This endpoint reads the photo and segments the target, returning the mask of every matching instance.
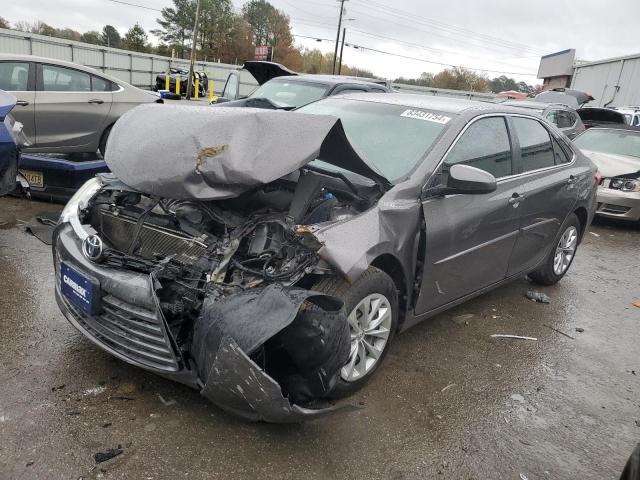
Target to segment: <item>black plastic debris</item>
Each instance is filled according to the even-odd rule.
[[[538,303],[549,304],[550,302],[550,298],[545,294],[541,292],[531,291],[527,291],[525,296],[529,299],[533,301]]]
[[[124,452],[121,445],[118,445],[118,448],[108,449],[103,452],[98,452],[94,455],[94,459],[96,463],[102,463],[107,461],[117,456],[118,456]]]
[[[576,330],[575,331],[579,333],[583,333],[584,332],[584,328],[578,327],[574,329]]]

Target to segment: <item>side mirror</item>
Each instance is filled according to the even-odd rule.
[[[496,179],[493,175],[485,171],[468,165],[460,164],[455,164],[450,167],[446,185],[443,192],[445,194],[481,194],[490,193],[496,190],[497,186]]]

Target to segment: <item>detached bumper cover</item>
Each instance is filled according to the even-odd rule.
[[[341,301],[319,293],[274,284],[217,300],[207,298],[194,328],[190,356],[187,360],[177,345],[159,307],[152,278],[148,275],[106,268],[87,260],[81,253],[80,242],[69,224],[61,224],[53,234],[53,251],[57,277],[56,296],[59,307],[70,323],[97,345],[113,355],[129,363],[197,389],[212,402],[226,411],[252,421],[283,422],[298,422],[338,411],[358,408],[350,405],[317,409],[304,408],[294,403],[321,398],[332,388],[348,356],[350,346],[349,331]],[[99,283],[102,307],[97,315],[89,316],[66,299],[60,289],[60,265],[63,261]],[[278,368],[267,363],[267,371],[260,367],[250,356],[258,357],[266,348],[278,358],[288,360]]]

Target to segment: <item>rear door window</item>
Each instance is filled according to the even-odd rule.
[[[42,69],[43,91],[68,92],[91,92],[91,80],[89,74],[76,70],[64,67],[43,64]]]
[[[27,91],[28,89],[29,63],[25,62],[0,62],[0,90],[11,91]]]
[[[520,117],[512,117],[512,123],[520,144],[521,156],[522,172],[526,172],[540,169],[556,165],[554,150],[549,133],[541,123],[536,120]]]
[[[577,120],[576,115],[571,112],[559,110],[555,113],[557,113],[557,126],[560,128],[569,128],[573,127]]]
[[[463,164],[478,168],[490,173],[498,179],[512,174],[512,156],[510,140],[504,117],[491,117],[478,120],[470,125],[450,151],[443,164],[443,173],[447,172],[452,165]]]
[[[238,75],[232,73],[228,78],[225,86],[223,90],[222,97],[229,100],[235,100],[237,95],[239,79]]]
[[[108,92],[116,90],[114,83],[106,79],[96,76],[91,76],[91,90],[95,92]]]

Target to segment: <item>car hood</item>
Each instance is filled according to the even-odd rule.
[[[640,158],[636,158],[622,155],[610,154],[586,150],[581,151],[595,163],[603,177],[609,178],[618,176],[631,174],[637,172],[640,176]]]
[[[234,197],[257,186],[271,182],[297,170],[316,159],[369,178],[385,189],[390,187],[389,181],[363,159],[349,142],[339,119],[329,116],[246,108],[217,108],[174,105],[142,105],[124,114],[115,124],[109,137],[105,160],[111,171],[123,182],[130,187],[151,195],[179,199],[215,200]]]
[[[255,79],[260,86],[273,78],[283,76],[296,76],[299,74],[278,63],[263,61],[248,61],[244,63],[243,68],[249,72]]]

